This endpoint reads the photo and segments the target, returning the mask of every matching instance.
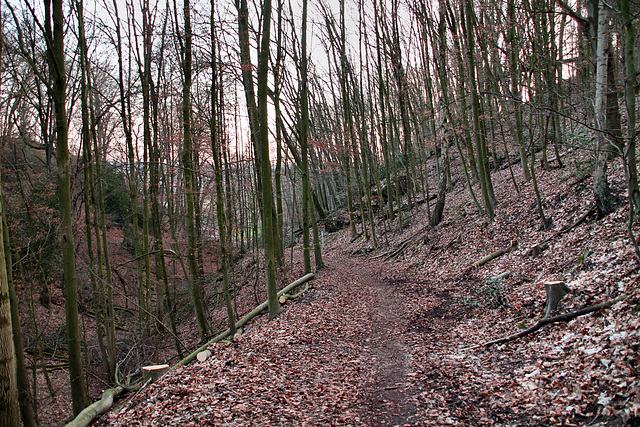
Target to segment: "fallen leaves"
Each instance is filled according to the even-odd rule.
[[[500,206],[492,223],[469,211],[464,188],[447,196],[449,214],[438,228],[426,229],[426,212],[417,212],[402,234],[387,236],[399,243],[412,236],[411,244],[390,264],[379,261],[388,248],[373,249],[365,239],[350,244],[348,233],[331,236],[325,253],[331,267],[318,273],[313,291],[288,305],[274,321],[256,320],[238,343],[211,346],[212,355],[206,362],[177,369],[131,399],[118,411],[110,414],[101,422],[113,425],[355,425],[504,425],[535,426],[637,421],[640,414],[640,332],[638,268],[624,230],[628,211],[623,207],[599,222],[586,221],[566,232],[557,234],[583,216],[590,204],[565,175],[565,170],[541,173],[540,190],[547,195],[545,206],[555,225],[549,230],[541,230],[531,219],[532,186],[525,184],[520,198],[511,196],[508,173],[496,173],[494,182]],[[573,291],[561,302],[562,313],[621,296],[622,301],[607,309],[560,324],[547,326],[520,340],[486,349],[476,345],[535,324],[542,314],[545,298],[540,282],[563,279]],[[520,247],[478,268],[469,268],[469,263],[499,247],[506,247],[516,239]],[[536,257],[526,256],[529,247],[547,238],[549,247]],[[491,288],[486,281],[506,271],[512,274]],[[465,221],[451,221],[456,206],[465,209]],[[353,257],[354,253],[370,253],[371,259]]]

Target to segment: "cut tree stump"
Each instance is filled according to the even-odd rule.
[[[145,383],[149,381],[154,382],[170,369],[169,365],[165,364],[158,365],[154,365],[142,367],[143,379]]]
[[[589,216],[596,211],[595,205],[589,208],[581,217],[576,220],[573,224],[562,229],[538,243],[532,246],[525,254],[525,256],[530,256],[535,257],[545,250],[549,248],[549,243],[553,240],[570,231],[582,224]]]
[[[545,288],[546,296],[546,304],[544,318],[548,318],[557,306],[564,296],[571,292],[571,289],[562,281],[543,282]]]
[[[526,256],[536,257],[539,255],[545,250],[549,248],[549,244],[546,242],[542,242],[534,245],[527,251]]]

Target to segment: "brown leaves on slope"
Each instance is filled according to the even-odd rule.
[[[624,230],[628,213],[624,206],[600,222],[589,219],[565,234],[558,232],[575,223],[591,205],[588,183],[576,183],[567,170],[538,172],[546,214],[554,220],[551,229],[543,230],[538,222],[531,184],[524,184],[521,196],[512,196],[506,170],[493,176],[499,204],[496,217],[491,223],[474,211],[464,188],[448,195],[445,221],[437,228],[428,228],[424,210],[404,219],[411,224],[400,235],[388,231],[389,248],[374,249],[364,238],[351,244],[348,233],[329,235],[326,253],[331,268],[320,273],[313,291],[298,302],[286,305],[283,314],[272,322],[259,319],[239,343],[216,346],[209,361],[177,370],[131,399],[120,411],[109,415],[106,421],[114,425],[585,425],[637,423],[640,416],[640,337],[638,265]],[[618,297],[624,300],[608,309],[558,325],[549,326],[519,340],[485,349],[477,344],[512,333],[537,322],[544,309],[544,280],[564,280],[573,292],[564,298],[560,310],[570,311]],[[471,263],[500,248],[508,247],[516,239],[519,248],[476,269]],[[549,247],[537,257],[526,256],[530,246],[549,238]],[[380,261],[408,238],[410,242],[389,264]],[[621,169],[610,168],[613,188],[622,186]],[[488,281],[506,270],[511,274],[503,281]]]
[[[112,425],[341,425],[358,423],[358,417],[354,403],[359,401],[360,372],[363,368],[353,338],[363,332],[349,320],[358,316],[347,299],[341,298],[328,284],[326,288],[315,290],[301,302],[287,304],[283,313],[271,323],[260,319],[237,343],[215,345],[211,350],[213,355],[205,362],[181,368],[167,375],[127,403],[121,410],[108,416],[107,422]]]

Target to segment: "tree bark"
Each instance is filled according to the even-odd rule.
[[[16,357],[13,337],[11,303],[7,273],[7,267],[5,261],[5,246],[3,242],[0,246],[0,426],[18,426],[20,422],[18,399],[17,375],[16,366]],[[4,203],[0,196],[0,216],[4,217]],[[4,233],[4,221],[0,221],[0,232]]]
[[[474,19],[474,14],[472,4],[472,0],[464,0],[464,11],[461,16],[466,15],[466,21],[462,20],[461,25],[465,32],[467,40],[466,53],[471,95],[472,113],[474,134],[478,161],[478,169],[483,199],[485,209],[490,221],[495,216],[495,201],[491,194],[491,175],[486,166],[486,160],[487,156],[485,140],[480,121],[480,104],[478,95],[475,68],[474,47],[475,40],[473,31]]]
[[[235,334],[235,323],[229,289],[229,241],[228,237],[229,229],[229,225],[225,210],[225,199],[223,191],[223,177],[221,151],[220,148],[222,141],[218,127],[218,117],[221,105],[218,105],[218,99],[217,95],[219,91],[218,68],[215,60],[217,53],[216,49],[217,41],[214,16],[215,12],[215,0],[211,0],[211,35],[212,57],[211,96],[211,122],[210,126],[212,153],[214,162],[215,174],[216,202],[216,210],[219,236],[221,264],[223,279],[223,290],[230,332],[231,335]]]
[[[300,134],[300,142],[302,158],[301,173],[302,173],[303,199],[303,249],[304,271],[305,274],[311,273],[311,265],[310,254],[311,250],[310,235],[310,230],[311,220],[310,216],[311,202],[311,188],[309,175],[308,136],[309,125],[308,88],[307,44],[307,0],[302,0],[302,17],[300,71],[300,120],[299,124]]]
[[[201,339],[207,336],[210,328],[207,317],[206,300],[198,257],[198,242],[196,226],[196,202],[197,198],[196,181],[196,166],[194,160],[194,152],[192,136],[191,115],[192,58],[192,36],[190,0],[184,0],[183,6],[184,18],[184,44],[182,48],[183,86],[182,111],[183,131],[183,146],[182,159],[185,191],[186,195],[186,218],[188,250],[187,254],[192,295],[199,334]]]
[[[625,75],[625,102],[627,114],[626,141],[626,160],[628,171],[628,186],[630,203],[633,203],[635,212],[640,212],[640,191],[638,183],[638,177],[636,153],[636,142],[637,134],[636,127],[637,119],[636,95],[640,89],[635,59],[635,49],[636,39],[634,23],[631,13],[630,0],[620,0],[620,6],[622,15],[623,29],[623,52]]]
[[[610,188],[607,177],[607,151],[608,142],[605,135],[606,127],[606,101],[607,79],[607,52],[610,47],[609,19],[609,7],[604,1],[600,1],[598,20],[598,32],[596,56],[596,85],[594,105],[596,124],[596,161],[594,171],[594,182],[593,187],[599,219],[605,216],[613,211],[613,206]]]
[[[49,41],[47,52],[50,71],[53,82],[51,93],[54,100],[56,124],[56,158],[57,166],[58,194],[60,202],[60,230],[62,243],[63,261],[63,281],[65,300],[66,330],[69,359],[69,371],[71,388],[73,412],[77,414],[89,404],[88,392],[84,377],[78,310],[78,293],[76,267],[76,259],[72,220],[72,215],[68,139],[68,122],[66,106],[66,88],[67,84],[65,64],[64,45],[64,21],[62,0],[45,0],[45,26],[46,36]],[[53,32],[51,26],[53,22]]]
[[[257,82],[257,103],[255,96],[251,62],[248,17],[248,8],[246,0],[236,0],[236,6],[238,13],[238,32],[244,88],[247,100],[247,107],[252,129],[254,150],[257,169],[257,180],[261,203],[262,228],[264,244],[266,286],[269,305],[269,319],[274,318],[280,311],[277,295],[275,259],[277,239],[276,230],[277,223],[272,185],[272,175],[269,150],[268,113],[268,79],[271,15],[271,0],[264,0],[262,4],[262,32],[258,55]]]

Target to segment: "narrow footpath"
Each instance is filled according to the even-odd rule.
[[[458,378],[466,372],[457,359],[451,359],[446,337],[450,327],[457,320],[450,311],[451,294],[425,283],[415,284],[412,280],[388,270],[383,264],[355,256],[328,256],[325,260],[327,267],[318,273],[311,289],[297,300],[285,303],[281,315],[270,322],[263,316],[250,323],[241,338],[235,342],[212,345],[209,360],[176,369],[127,400],[121,408],[104,416],[98,425],[129,426],[416,426],[465,425],[471,420],[481,420],[476,425],[493,425],[490,420],[483,422],[484,409],[471,397],[480,395],[469,388],[461,389]],[[420,293],[421,306],[417,306],[416,291]]]
[[[408,311],[405,306],[406,300],[397,296],[395,290],[381,279],[383,275],[372,266],[355,259],[327,259],[327,266],[335,271],[338,275],[352,280],[352,290],[360,297],[352,303],[363,304],[365,317],[351,320],[355,322],[363,322],[364,328],[369,330],[369,334],[360,343],[362,347],[362,358],[365,364],[371,367],[373,377],[368,379],[362,418],[368,425],[401,425],[415,422],[415,405],[413,401],[416,391],[410,384],[410,377],[415,376],[415,366],[404,336],[407,326]]]

